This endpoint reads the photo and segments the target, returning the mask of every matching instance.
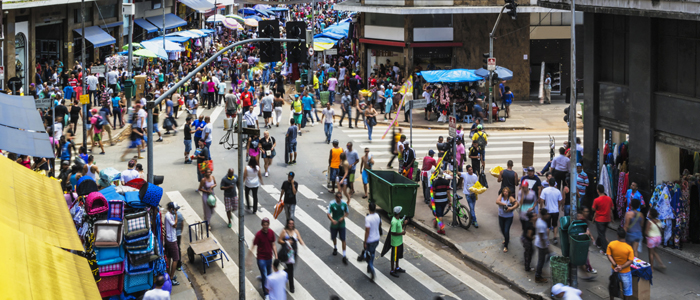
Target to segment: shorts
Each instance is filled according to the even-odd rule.
[[[263,111],[263,117],[266,118],[271,118],[272,116],[272,112],[270,111]]]
[[[238,207],[238,197],[224,197],[225,206],[226,212],[236,211]]]
[[[293,142],[288,144],[289,151],[290,153],[298,151],[297,150],[297,142]]]
[[[184,140],[185,150],[186,154],[187,153],[191,152],[192,148],[192,140]]]
[[[397,259],[402,259],[403,257],[403,244],[402,244],[398,246],[392,246],[391,249],[391,258],[390,256],[391,261],[396,262],[399,260]]]
[[[367,170],[363,170],[362,173],[362,180],[363,184],[368,184],[368,174]]]
[[[334,241],[339,234],[339,238],[341,241],[345,241],[346,239],[346,229],[345,227],[335,228],[331,227],[330,229],[331,235],[331,239]]]
[[[236,111],[234,110],[226,110],[226,113],[227,117],[232,117],[236,115]]]
[[[628,244],[632,245],[632,243],[637,242],[641,242],[642,240],[642,236],[641,232],[627,232],[626,238],[625,239]]]
[[[655,237],[647,237],[647,244],[648,248],[655,248],[661,244],[661,236],[657,236]]]
[[[435,216],[439,218],[444,216],[445,210],[446,207],[448,202],[446,201],[442,202],[435,202]]]
[[[347,185],[348,181],[348,179],[347,178],[343,180],[342,177],[338,176],[337,176],[335,181],[339,183],[341,185]]]
[[[179,261],[180,259],[180,252],[178,247],[177,242],[171,242],[166,240],[164,245],[165,255],[170,258],[174,261]]]
[[[97,133],[93,135],[93,141],[101,141],[102,139],[102,137],[100,133]]]
[[[507,107],[511,105],[513,103],[511,102],[504,102],[504,105]]]
[[[355,178],[355,169],[351,169],[350,171],[349,169],[348,179],[349,177],[349,182],[354,182]]]
[[[158,124],[159,123],[154,123],[153,131],[154,133],[156,132],[160,132],[160,130]]]
[[[295,124],[301,124],[302,118],[302,114],[298,113],[300,114],[294,113],[293,116],[293,118],[295,122]]]
[[[555,212],[555,213],[550,212],[550,220],[548,221],[549,225],[548,223],[550,229],[556,228],[558,224],[559,214],[559,212]]]
[[[632,296],[633,294],[633,288],[632,275],[631,271],[626,273],[618,273],[618,279],[619,277],[621,284],[622,282],[622,287],[623,295],[626,296]]]
[[[131,143],[128,148],[136,148],[141,145],[141,139],[139,138],[134,141],[131,141]]]
[[[277,151],[271,150],[262,150],[261,152],[260,150],[261,157],[264,158],[274,158],[275,156],[275,152]],[[266,153],[266,151],[271,151],[271,154],[268,156]]]

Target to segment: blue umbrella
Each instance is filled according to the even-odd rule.
[[[255,15],[250,15],[252,16],[246,16],[245,19],[253,19],[257,21],[261,21],[264,20],[260,17]]]
[[[501,79],[507,80],[511,80],[513,77],[513,72],[510,70],[506,68],[500,66],[496,66],[496,70],[494,72],[494,76]],[[475,74],[482,77],[487,78],[488,78],[489,74],[489,71],[483,68],[482,68],[475,70]]]
[[[257,10],[250,8],[241,8],[243,9],[239,9],[238,12],[243,14],[246,15],[255,15],[257,12]]]

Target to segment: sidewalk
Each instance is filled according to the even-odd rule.
[[[487,174],[490,187],[484,194],[479,195],[476,205],[476,212],[479,228],[472,226],[467,230],[460,227],[451,227],[452,214],[448,213],[444,219],[446,235],[438,235],[432,224],[433,216],[430,207],[423,202],[422,190],[420,187],[416,201],[416,214],[412,223],[419,229],[461,253],[464,259],[512,285],[513,288],[536,299],[548,299],[552,284],[550,266],[547,261],[543,269],[543,276],[551,281],[545,284],[535,284],[535,271],[529,272],[524,271],[523,249],[520,239],[522,231],[518,216],[514,218],[510,231],[509,253],[503,253],[503,237],[499,228],[496,201],[499,184],[491,175]],[[661,251],[661,257],[668,268],[664,273],[655,271],[651,291],[651,299],[659,299],[666,297],[676,298],[689,292],[696,293],[690,290],[695,288],[697,276],[700,276],[700,268]],[[605,256],[599,253],[599,249],[592,242],[589,249],[589,260],[593,268],[598,270],[597,276],[579,271],[578,288],[583,291],[583,299],[608,299],[607,285],[610,272],[610,265]],[[608,230],[606,234],[609,241],[616,239],[614,230]],[[558,245],[550,245],[550,250],[560,256],[561,251]],[[645,246],[640,255],[643,260],[648,260],[648,251]],[[531,263],[532,268],[536,268],[537,258],[536,252]],[[594,276],[594,281],[584,281],[582,277]],[[688,245],[687,249],[693,248],[697,245]],[[466,198],[460,202],[466,206]],[[685,249],[682,251],[672,250],[676,252],[689,252]],[[460,187],[458,193],[462,195]]]

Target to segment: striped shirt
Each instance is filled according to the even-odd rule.
[[[442,178],[436,178],[433,182],[432,187],[433,185],[433,195],[435,202],[447,202],[448,198],[448,192],[450,189],[450,181],[446,179]]]
[[[587,174],[583,171],[581,171],[581,172],[577,174],[576,186],[578,194],[584,197],[586,188],[589,184],[589,180]]]

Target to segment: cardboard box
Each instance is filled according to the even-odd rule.
[[[145,85],[147,81],[146,79],[146,75],[139,75],[134,77],[135,83],[136,95],[133,96],[140,98],[141,93],[145,93]]]

